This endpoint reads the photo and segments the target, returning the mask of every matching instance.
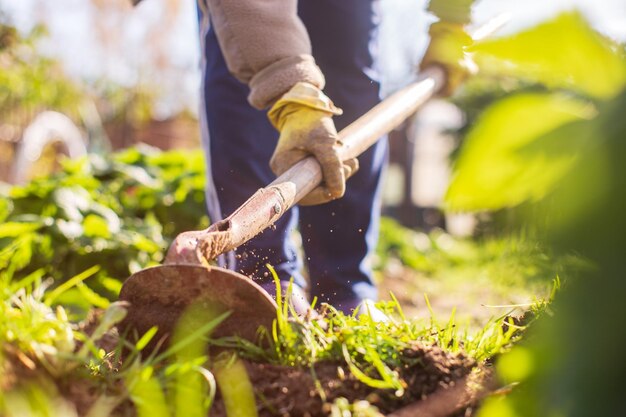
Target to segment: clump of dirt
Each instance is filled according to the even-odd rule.
[[[504,332],[508,332],[511,324],[515,330],[515,334],[519,334],[523,332],[525,328],[534,322],[537,318],[537,314],[533,311],[527,310],[522,315],[518,316],[509,316],[504,319],[502,323],[502,328]]]
[[[8,344],[0,347],[0,392],[7,392],[14,388],[20,381],[27,379],[31,379],[37,376],[36,363],[30,358],[22,353],[11,345]]]
[[[445,387],[469,374],[476,365],[475,361],[462,354],[450,354],[435,346],[416,345],[402,354],[411,365],[397,370],[407,385],[403,396],[397,396],[394,390],[375,389],[361,382],[350,373],[345,364],[334,362],[322,362],[315,365],[314,370],[281,366],[259,363],[247,363],[248,373],[255,390],[260,417],[280,416],[285,417],[320,417],[329,415],[324,403],[332,403],[336,398],[343,397],[352,402],[365,399],[385,414],[422,399],[440,388]],[[226,415],[222,402],[218,396],[210,415],[216,417],[221,417]],[[318,388],[322,389],[326,398],[322,399]]]
[[[96,379],[83,367],[77,367],[59,376],[51,375],[39,361],[26,355],[7,343],[2,348],[0,364],[0,391],[5,394],[12,392],[28,396],[33,387],[41,389],[56,403],[63,403],[66,410],[75,410],[77,416],[87,416],[99,397],[119,398],[119,402],[112,414],[117,417],[134,417],[136,413],[132,402],[127,398],[122,381],[114,381],[110,383],[105,383],[101,380]]]

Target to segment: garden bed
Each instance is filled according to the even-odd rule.
[[[476,365],[475,361],[462,354],[449,354],[435,346],[424,346],[417,344],[414,348],[403,352],[404,356],[411,359],[414,364],[403,369],[396,370],[407,386],[402,395],[392,389],[376,389],[361,382],[351,374],[344,362],[322,362],[314,365],[312,369],[282,366],[261,363],[247,362],[246,368],[256,394],[260,417],[288,416],[293,417],[320,417],[329,415],[329,405],[342,397],[352,403],[365,399],[383,414],[387,414],[424,398],[439,389],[444,388],[468,375]],[[211,415],[216,417],[227,416],[219,395]]]
[[[352,404],[365,401],[385,415],[428,398],[437,391],[443,391],[463,381],[473,371],[478,369],[478,363],[462,353],[448,353],[436,346],[416,343],[414,347],[401,353],[414,364],[397,370],[400,377],[406,384],[406,389],[401,393],[391,389],[376,389],[358,380],[343,362],[335,361],[320,362],[310,368],[283,366],[245,360],[245,368],[254,389],[259,417],[323,417],[331,414],[333,404],[340,400]],[[106,397],[117,403],[110,414],[118,417],[137,416],[137,410],[132,400],[128,397],[122,380],[106,382],[92,376],[80,369],[58,377],[50,375],[40,364],[14,351],[4,354],[5,359],[0,380],[2,391],[7,393],[33,384],[44,388],[57,403],[65,402],[65,406],[75,409],[78,416],[87,416],[93,406]],[[219,390],[209,414],[214,417],[226,417],[227,415]],[[458,415],[468,416],[473,414],[465,411],[466,407],[461,407]],[[114,364],[108,363],[112,367],[122,367],[121,363]]]

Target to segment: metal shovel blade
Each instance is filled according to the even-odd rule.
[[[276,303],[269,294],[249,278],[235,272],[221,268],[181,264],[170,264],[146,269],[133,274],[123,285],[120,295],[120,300],[130,303],[127,316],[119,327],[122,332],[134,332],[139,337],[154,326],[158,326],[158,334],[152,339],[156,341],[165,338],[165,343],[174,330],[181,315],[187,308],[195,303],[201,303],[223,312],[230,311],[230,315],[211,333],[211,337],[237,336],[255,342],[258,336],[258,330],[261,325],[270,331],[277,312]]]

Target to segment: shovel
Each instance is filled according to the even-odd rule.
[[[322,172],[319,164],[314,157],[309,157],[296,164],[266,187],[259,190],[226,219],[213,224],[205,230],[185,232],[178,235],[169,250],[163,265],[139,271],[125,281],[119,298],[130,303],[127,316],[120,326],[122,330],[136,330],[140,336],[154,326],[158,326],[157,338],[166,338],[171,334],[178,319],[185,309],[193,303],[204,303],[232,313],[212,332],[212,337],[236,336],[255,342],[260,326],[270,330],[276,315],[277,304],[271,296],[250,278],[236,272],[208,264],[212,259],[236,248],[272,225],[290,208],[322,182]],[[342,146],[339,151],[342,161],[357,157],[383,136],[399,126],[442,88],[445,82],[445,73],[439,66],[425,69],[415,82],[391,95],[339,133]],[[496,18],[480,29],[480,38],[503,25],[503,19]]]

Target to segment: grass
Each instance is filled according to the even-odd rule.
[[[175,415],[205,416],[217,389],[214,377],[204,366],[207,361],[205,336],[224,319],[223,315],[214,318],[188,334],[180,335],[162,355],[143,351],[155,332],[148,332],[134,344],[122,339],[107,351],[103,350],[99,343],[126,314],[125,306],[113,302],[102,314],[89,334],[79,329],[78,323],[71,321],[62,305],[54,305],[55,300],[74,285],[78,285],[97,268],[93,268],[50,290],[50,281],[43,280],[40,270],[16,283],[12,282],[10,272],[0,272],[0,367],[2,391],[0,395],[0,414],[8,416],[68,416],[77,415],[73,405],[64,400],[59,386],[68,381],[92,388],[99,393],[88,410],[88,416],[108,416],[116,406],[125,401],[132,401],[139,417],[169,416],[171,412]],[[230,375],[227,369],[222,375]],[[126,352],[122,362],[122,351]]]
[[[419,344],[438,346],[451,353],[464,352],[479,363],[507,350],[521,336],[520,327],[513,325],[507,314],[492,318],[480,329],[474,330],[458,325],[453,311],[449,319],[440,323],[425,296],[425,302],[431,314],[429,320],[408,320],[399,303],[392,294],[393,301],[377,303],[378,307],[388,315],[390,321],[376,322],[368,313],[346,315],[329,305],[322,306],[322,320],[295,316],[290,309],[290,304],[278,298],[279,310],[271,334],[266,334],[270,347],[265,349],[233,339],[218,341],[221,345],[239,349],[242,355],[254,360],[278,365],[314,368],[314,364],[324,361],[337,361],[344,362],[352,374],[363,383],[374,388],[396,390],[398,397],[403,394],[405,382],[400,379],[397,370],[412,364],[412,359],[401,354]],[[548,307],[549,300],[541,300],[532,306],[537,316]],[[277,283],[277,291],[280,296],[280,287],[275,271],[270,269]]]
[[[515,314],[520,314],[542,299],[549,299],[554,279],[560,276],[569,276],[582,265],[580,259],[570,256],[557,256],[530,236],[521,234],[505,236],[493,236],[474,239],[453,237],[438,229],[428,234],[404,228],[391,219],[384,219],[381,228],[381,238],[376,261],[377,276],[382,295],[393,292],[402,305],[409,317],[428,319],[433,313],[440,317],[449,315],[452,310],[456,310],[456,321],[477,330],[485,325],[495,316],[500,316],[513,310]],[[424,294],[429,295],[430,307],[424,302]]]
[[[6,274],[2,275],[2,320],[0,324],[0,341],[5,352],[15,353],[19,361],[46,382],[31,384],[21,381],[2,394],[0,410],[8,416],[16,415],[11,410],[23,410],[28,404],[31,415],[64,415],[71,406],[62,402],[60,392],[54,388],[50,396],[41,386],[54,386],[58,378],[87,380],[102,393],[93,403],[89,415],[108,415],[120,403],[131,400],[139,416],[204,415],[211,405],[218,384],[223,394],[232,398],[228,406],[233,410],[244,408],[250,416],[254,407],[251,388],[236,384],[230,388],[229,382],[245,379],[245,370],[236,356],[210,359],[206,354],[206,342],[230,347],[243,357],[281,365],[307,367],[324,360],[342,361],[357,380],[374,388],[394,390],[401,397],[406,386],[397,371],[411,362],[401,353],[419,343],[437,345],[451,352],[463,351],[480,361],[505,350],[519,335],[513,327],[503,328],[503,317],[494,320],[481,330],[474,333],[459,329],[453,316],[441,324],[434,316],[426,322],[406,319],[398,301],[382,302],[377,305],[392,318],[387,322],[374,322],[368,314],[346,315],[329,306],[324,306],[323,318],[318,320],[294,317],[290,311],[290,304],[280,302],[274,329],[264,334],[270,343],[266,349],[235,339],[208,340],[208,334],[225,317],[219,316],[178,336],[166,352],[159,355],[141,352],[155,334],[149,332],[132,345],[123,340],[111,351],[102,351],[97,342],[126,314],[122,305],[113,303],[105,310],[93,332],[88,335],[77,329],[76,323],[70,321],[62,306],[50,304],[60,294],[58,288],[52,291],[39,273],[19,282],[23,287],[17,290]],[[335,415],[374,416],[375,410],[361,402],[352,404],[337,399],[330,407]],[[119,355],[122,346],[131,351],[121,364]],[[87,273],[67,282],[81,283]],[[193,314],[207,315],[197,311]]]
[[[324,361],[337,361],[359,381],[375,389],[391,390],[402,397],[407,386],[398,370],[412,365],[415,360],[402,354],[418,345],[439,347],[451,353],[464,352],[479,363],[509,349],[522,335],[520,328],[512,323],[504,325],[511,308],[495,313],[479,327],[469,326],[460,319],[454,308],[443,315],[434,306],[428,296],[421,294],[422,318],[415,318],[413,313],[402,309],[403,299],[390,294],[389,299],[376,305],[391,318],[388,322],[376,322],[368,314],[346,315],[327,305],[321,306],[322,317],[318,319],[294,317],[290,304],[280,301],[274,327],[261,335],[267,342],[263,348],[245,341],[229,338],[210,340],[210,332],[225,317],[205,311],[189,313],[203,318],[180,332],[165,352],[159,354],[145,351],[155,334],[155,328],[131,343],[122,337],[117,345],[103,350],[101,341],[125,315],[125,308],[118,303],[104,302],[90,289],[88,279],[99,271],[95,265],[54,288],[42,269],[15,280],[10,267],[0,272],[0,360],[1,378],[0,413],[9,417],[20,415],[47,416],[72,416],[73,405],[63,398],[66,394],[58,381],[70,381],[93,388],[97,393],[90,403],[89,416],[108,416],[121,404],[135,408],[139,416],[206,416],[219,386],[231,413],[255,416],[252,386],[228,383],[247,379],[240,357],[277,365],[307,368],[315,375],[314,365]],[[486,243],[484,247],[470,242],[454,240],[446,244],[447,235],[426,235],[408,231],[388,222],[383,228],[382,245],[386,259],[380,258],[383,270],[403,261],[405,269],[414,272],[419,266],[432,280],[440,276],[446,286],[474,280],[472,273],[478,265],[493,272],[493,278],[505,270],[529,271],[540,270],[551,262],[540,256],[533,262],[525,258],[532,255],[531,247],[520,241]],[[77,289],[92,306],[106,306],[89,333],[82,331],[77,320],[63,305],[65,294]],[[327,405],[332,416],[378,416],[377,411],[364,402],[336,399]],[[534,282],[533,273],[524,272],[508,278],[508,288]],[[230,349],[230,354],[212,358],[207,355],[207,343]],[[535,299],[532,305],[539,313],[549,307],[550,291],[547,296]],[[425,237],[431,242],[425,250],[414,242]],[[122,361],[121,353],[125,348],[126,354]]]

